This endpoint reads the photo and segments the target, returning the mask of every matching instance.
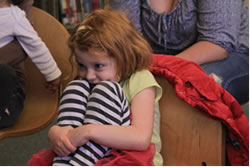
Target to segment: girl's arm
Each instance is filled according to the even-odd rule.
[[[79,146],[86,143],[87,140],[92,140],[99,144],[100,144],[117,149],[138,150],[138,151],[143,150],[147,148],[151,141],[152,133],[153,129],[154,113],[155,87],[150,87],[143,90],[136,95],[133,99],[130,107],[132,114],[132,119],[131,126],[118,126],[102,125],[98,125],[90,124],[73,129],[69,131],[68,135],[71,141],[74,146]]]

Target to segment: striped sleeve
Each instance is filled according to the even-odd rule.
[[[45,44],[38,35],[26,17],[24,12],[17,7],[12,5],[11,8],[16,8],[14,9],[13,10],[14,16],[17,21],[14,28],[14,34],[12,35],[16,36],[18,41],[21,45],[24,50],[31,59],[32,61],[40,71],[45,77],[46,81],[52,81],[59,77],[61,74],[61,72],[56,63],[49,50]]]

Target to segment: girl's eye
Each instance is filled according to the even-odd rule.
[[[100,69],[104,67],[104,65],[102,64],[95,64],[95,68],[100,70]]]
[[[78,66],[82,68],[84,67],[84,65],[80,63],[78,63]]]

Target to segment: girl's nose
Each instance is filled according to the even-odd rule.
[[[86,75],[86,79],[91,82],[92,81],[96,78],[95,72],[92,70],[87,70]]]

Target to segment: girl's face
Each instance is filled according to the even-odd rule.
[[[105,52],[99,51],[90,50],[89,52],[83,52],[75,48],[76,60],[78,64],[79,71],[78,73],[81,78],[83,78],[87,79],[90,83],[95,84],[96,84],[101,81],[108,80],[119,82],[119,77],[117,76],[116,65],[116,64],[113,58],[109,57]]]

